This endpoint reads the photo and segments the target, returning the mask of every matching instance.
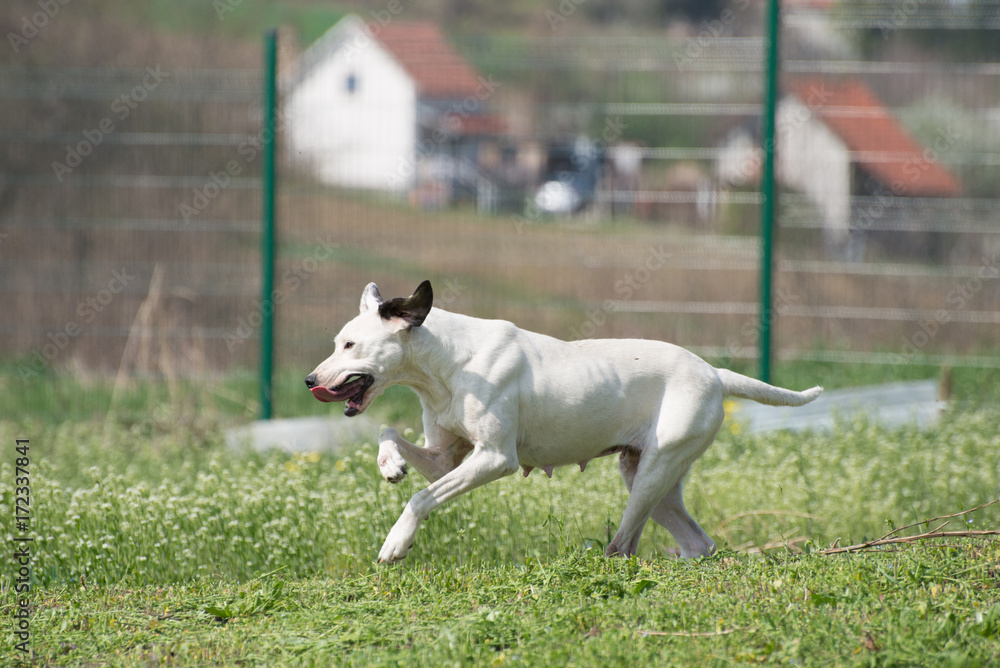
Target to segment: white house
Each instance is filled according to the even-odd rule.
[[[472,68],[448,44],[439,29],[432,23],[393,21],[383,26],[351,15],[344,18],[307,49],[282,81],[286,133],[285,148],[291,161],[330,185],[406,193],[421,185],[443,157],[454,162],[461,155],[463,147],[477,137],[502,130],[502,121],[483,112],[495,85]]]
[[[782,185],[807,195],[822,215],[824,236],[828,247],[846,249],[851,233],[890,228],[891,220],[911,217],[921,198],[954,197],[962,191],[957,178],[937,159],[928,159],[928,149],[915,140],[862,82],[853,79],[839,80],[809,77],[789,82],[779,103],[776,116],[776,177]],[[738,186],[756,183],[760,175],[761,155],[756,128],[744,125],[733,129],[720,146],[716,172],[720,184]],[[874,225],[868,209],[854,205],[855,199],[879,199],[879,220]]]

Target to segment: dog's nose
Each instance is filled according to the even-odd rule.
[[[317,383],[317,377],[315,373],[310,373],[305,379],[305,383],[307,387],[311,389],[315,387]]]

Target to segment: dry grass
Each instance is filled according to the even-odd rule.
[[[511,214],[482,219],[470,211],[420,212],[400,203],[295,182],[284,185],[279,198],[278,343],[280,364],[307,365],[325,354],[330,336],[354,313],[362,286],[374,279],[386,295],[405,295],[424,277],[434,281],[439,306],[474,315],[509,319],[525,327],[563,338],[590,336],[654,338],[691,346],[752,353],[756,344],[757,250],[754,238],[709,236],[678,227],[628,222],[531,224]],[[163,298],[150,322],[167,335],[161,345],[177,349],[170,356],[180,373],[252,364],[257,330],[240,328],[258,314],[257,234],[236,232],[115,230],[105,228],[39,232],[17,229],[5,243],[22,258],[31,258],[37,270],[16,276],[17,290],[0,296],[20,318],[22,337],[12,341],[12,350],[39,349],[46,333],[75,318],[79,303],[104,287],[112,269],[128,266],[138,277],[54,364],[115,369],[121,357],[131,324],[147,292],[155,264],[165,266]],[[778,345],[783,348],[868,350],[898,352],[919,327],[915,321],[788,317],[785,307],[846,306],[933,310],[949,308],[948,295],[965,280],[944,276],[871,276],[785,272],[777,275]],[[953,323],[940,327],[926,351],[978,352],[997,348],[995,325]],[[205,220],[254,218],[256,191],[227,191],[203,215]],[[985,281],[965,310],[995,310],[1000,299],[1000,281]],[[168,198],[163,205],[151,200],[145,209],[126,201],[119,216],[170,216]],[[719,313],[690,313],[677,303],[719,309]],[[616,312],[607,300],[625,302],[636,311]],[[99,202],[87,205],[99,218],[107,206]],[[154,363],[145,373],[163,371]]]
[[[334,331],[353,314],[361,287],[371,279],[380,283],[384,294],[405,294],[422,278],[431,277],[441,295],[443,286],[459,286],[461,290],[447,290],[447,307],[479,316],[509,318],[523,326],[566,338],[579,335],[657,338],[692,346],[752,349],[756,342],[757,250],[754,238],[700,235],[682,227],[623,222],[599,224],[549,222],[532,225],[513,215],[484,219],[462,212],[427,213],[314,188],[284,193],[281,209],[286,241],[305,256],[316,239],[335,239],[343,247],[341,261],[324,266],[284,309],[286,322],[300,331],[322,327]],[[779,345],[796,348],[829,348],[897,352],[919,325],[915,321],[792,317],[782,317],[786,307],[823,306],[935,310],[955,307],[946,300],[966,280],[945,276],[875,276],[800,272],[778,273],[775,306],[780,318]],[[957,323],[940,328],[928,350],[970,352],[997,347],[996,327],[986,324]],[[1000,302],[1000,281],[988,282],[963,306],[967,310],[995,310]],[[657,306],[680,302],[718,305],[725,312],[717,314],[686,313],[681,309],[656,312]],[[649,312],[605,312],[606,299],[649,303]],[[646,273],[644,263],[658,264],[656,252],[670,254],[664,267]],[[728,304],[741,304],[748,310],[725,313]]]

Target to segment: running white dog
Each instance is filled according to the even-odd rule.
[[[802,392],[781,389],[727,370],[717,369],[686,350],[664,342],[641,340],[585,340],[568,342],[520,329],[510,322],[474,318],[434,308],[431,284],[425,280],[410,297],[384,301],[373,282],[363,290],[359,314],[336,335],[334,352],[304,381],[318,400],[346,403],[345,415],[361,414],[389,385],[410,386],[421,399],[426,447],[416,446],[388,428],[379,435],[378,466],[388,482],[399,482],[411,463],[431,484],[411,498],[380,549],[379,562],[393,563],[406,557],[420,523],[445,501],[519,470],[543,469],[550,477],[554,467],[577,463],[582,471],[591,459],[618,453],[620,470],[630,496],[620,525],[605,554],[634,555],[648,518],[667,528],[677,541],[682,558],[712,555],[715,544],[688,513],[682,501],[682,480],[690,467],[712,442],[724,418],[723,397],[736,396],[771,405],[799,406],[814,400],[823,390],[818,386]]]

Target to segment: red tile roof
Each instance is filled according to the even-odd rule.
[[[439,28],[431,22],[406,22],[394,21],[384,26],[377,34],[377,39],[388,49],[415,81],[421,95],[433,98],[462,98],[475,94],[480,85],[479,75],[447,42]]]
[[[506,119],[500,116],[487,114],[475,115],[449,114],[447,118],[448,129],[453,133],[460,135],[494,135],[506,133],[508,127]]]
[[[954,196],[960,194],[960,185],[956,177],[940,163],[938,154],[927,150],[907,132],[892,114],[862,82],[852,79],[840,81],[816,78],[795,79],[786,86],[786,91],[795,95],[840,138],[854,155],[851,159],[878,181],[898,195],[909,196]]]

